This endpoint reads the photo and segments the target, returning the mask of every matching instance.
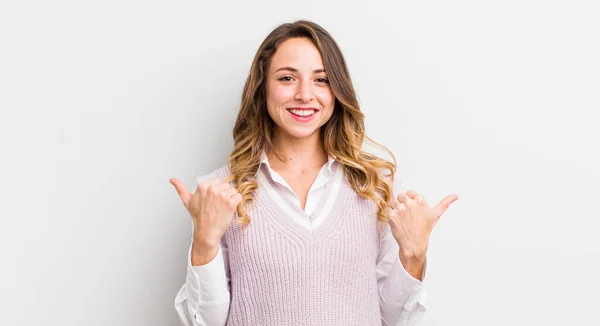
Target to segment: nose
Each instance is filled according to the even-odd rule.
[[[306,102],[310,102],[313,98],[312,85],[310,79],[305,79],[298,83],[298,85],[297,90],[295,98],[297,101]]]

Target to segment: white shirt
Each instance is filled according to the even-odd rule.
[[[188,253],[187,272],[186,281],[175,298],[175,307],[183,326],[209,326],[226,324],[230,301],[230,277],[227,246],[222,242],[216,257],[210,262],[202,266],[191,266],[191,245]],[[387,223],[376,264],[378,282],[380,290],[380,305],[383,325],[410,326],[416,325],[425,312],[426,290],[422,282],[411,276],[402,265],[399,258],[399,248]],[[331,167],[336,161],[330,156],[328,161],[319,172],[308,193],[305,210],[308,214],[312,213],[316,208],[317,199],[323,194],[324,186],[331,176]],[[286,181],[275,171],[271,167],[267,157],[264,152],[261,157],[261,163],[266,165],[272,179],[283,188],[282,192],[292,202],[300,206],[300,201]],[[426,272],[426,264],[421,278],[424,282]],[[198,182],[203,180],[199,177]],[[262,173],[260,168],[258,173]]]

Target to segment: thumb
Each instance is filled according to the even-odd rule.
[[[443,199],[436,205],[435,209],[437,212],[437,216],[441,216],[453,202],[459,199],[460,198],[456,195],[449,195]]]
[[[181,199],[185,207],[188,208],[188,204],[192,196],[192,195],[187,189],[183,183],[183,182],[176,178],[172,178],[168,180],[175,188]]]

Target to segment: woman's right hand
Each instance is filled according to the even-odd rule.
[[[194,225],[193,244],[193,252],[197,257],[198,265],[209,262],[216,254],[218,250],[222,236],[230,225],[238,205],[242,201],[242,196],[238,193],[236,189],[229,184],[218,179],[212,179],[200,182],[193,196],[181,181],[172,177],[169,181],[174,186],[191,217]]]

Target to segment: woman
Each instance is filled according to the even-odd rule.
[[[448,196],[435,207],[429,207],[423,197],[413,191],[393,194],[395,159],[390,152],[393,163],[363,151],[362,146],[365,139],[364,122],[344,58],[334,39],[319,25],[307,20],[280,25],[268,35],[257,52],[244,88],[240,111],[233,131],[234,145],[227,165],[202,178],[192,195],[178,179],[170,179],[193,219],[194,228],[186,281],[176,297],[175,307],[184,325],[414,325],[424,313],[424,295],[423,280],[429,235],[436,221],[457,196]]]

